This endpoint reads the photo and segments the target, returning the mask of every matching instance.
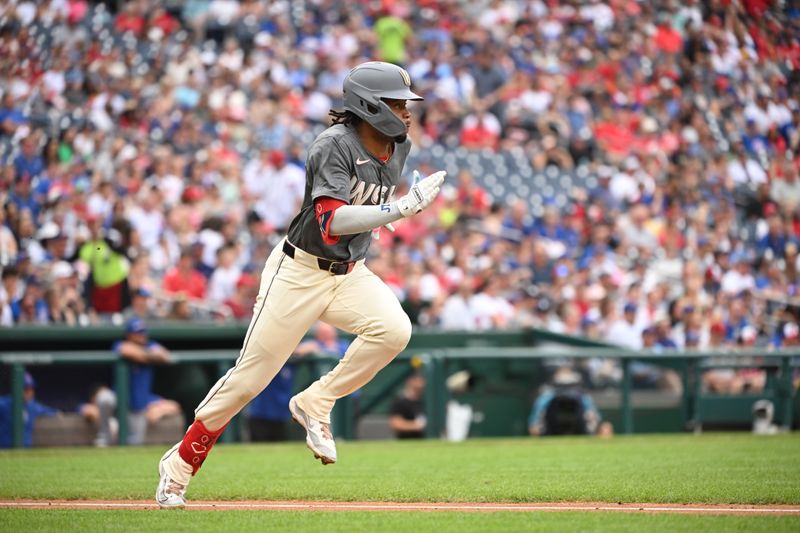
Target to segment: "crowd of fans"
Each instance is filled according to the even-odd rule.
[[[798,345],[797,315],[793,303],[800,278],[800,157],[800,11],[771,0],[656,1],[376,1],[363,3],[207,0],[88,3],[84,0],[10,1],[0,7],[0,326],[34,323],[84,325],[127,317],[230,320],[249,318],[264,261],[302,202],[304,148],[328,123],[328,110],[341,108],[341,82],[351,67],[367,59],[380,59],[405,65],[425,101],[415,104],[412,136],[420,172],[436,170],[424,157],[434,147],[522,152],[533,168],[588,172],[594,186],[568,189],[566,206],[549,205],[536,217],[527,199],[496,198],[468,168],[450,178],[434,207],[382,234],[372,247],[369,266],[392,286],[416,325],[473,330],[532,326],[652,349]]]

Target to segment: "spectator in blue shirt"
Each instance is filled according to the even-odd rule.
[[[300,344],[294,352],[288,363],[283,367],[263,391],[251,401],[248,412],[248,424],[251,440],[255,442],[267,442],[284,441],[288,439],[288,423],[290,419],[288,404],[293,392],[293,388],[295,369],[295,361],[310,354],[328,354],[340,357],[344,355],[348,345],[346,341],[339,339],[335,328],[323,322],[318,322],[315,328],[314,338]]]
[[[32,440],[33,428],[36,418],[43,416],[54,416],[58,414],[58,410],[37,402],[34,398],[35,394],[35,384],[33,378],[29,373],[25,373],[24,380],[23,400],[24,404],[23,411],[23,443],[24,447],[32,447]],[[10,395],[0,396],[0,448],[10,448],[12,445],[12,399]]]
[[[129,425],[130,429],[129,444],[141,444],[144,440],[147,424],[156,422],[164,417],[181,413],[178,402],[160,397],[152,392],[152,388],[154,375],[152,365],[169,363],[171,359],[170,352],[160,344],[150,339],[144,321],[136,316],[127,322],[126,329],[126,338],[113,344],[113,351],[130,363],[129,402]]]
[[[757,253],[762,256],[768,250],[771,252],[772,258],[780,258],[784,257],[786,245],[792,241],[791,237],[786,233],[783,222],[780,216],[774,215],[767,218],[768,229],[767,233],[757,242]]]
[[[5,135],[13,135],[19,125],[25,124],[27,120],[23,112],[15,103],[13,95],[7,91],[3,96],[0,106],[0,136]]]
[[[153,365],[169,363],[171,359],[170,351],[149,337],[144,321],[140,318],[136,317],[129,320],[125,328],[125,339],[114,343],[112,350],[130,363],[128,429],[128,444],[143,444],[148,424],[152,424],[167,416],[180,414],[181,410],[177,402],[165,399],[153,393]],[[116,394],[105,387],[99,387],[92,395],[92,402],[81,407],[80,412],[90,421],[97,424],[99,430],[95,442],[95,446],[109,446],[114,432],[110,429],[115,425],[111,419],[116,405]]]
[[[42,207],[33,190],[32,181],[29,176],[23,175],[16,180],[14,184],[13,189],[8,196],[7,203],[15,205],[18,212],[29,211],[33,218],[36,220]]]
[[[44,169],[44,161],[37,151],[36,140],[33,136],[28,136],[22,142],[22,148],[21,152],[14,160],[14,166],[18,178],[26,177],[31,179],[40,175]]]

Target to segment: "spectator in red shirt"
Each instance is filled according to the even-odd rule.
[[[150,18],[150,26],[161,29],[165,35],[169,35],[180,28],[180,23],[163,8],[157,8]]]
[[[244,272],[239,278],[236,285],[236,290],[234,294],[223,303],[228,307],[233,318],[239,320],[247,319],[253,315],[253,306],[258,290],[258,283],[256,278],[252,275]]]
[[[207,284],[206,279],[199,271],[194,268],[193,262],[191,254],[188,250],[184,250],[181,255],[177,265],[167,272],[164,278],[163,283],[164,290],[170,294],[178,294],[182,293],[192,299],[201,299],[205,297]]]
[[[681,51],[683,45],[682,38],[679,32],[670,25],[669,17],[665,15],[660,15],[659,22],[654,38],[654,43],[658,49],[669,54],[675,54]]]
[[[132,32],[137,36],[141,35],[145,26],[145,19],[140,13],[136,2],[130,2],[125,4],[124,3],[123,11],[115,18],[115,29],[121,33]]]
[[[479,109],[476,113],[471,114],[464,118],[461,134],[461,145],[467,148],[473,149],[488,148],[495,150],[499,144],[501,129],[500,121],[492,114]]]
[[[462,170],[458,176],[458,182],[457,197],[458,203],[462,208],[462,213],[472,217],[480,217],[487,213],[490,206],[490,202],[486,191],[474,181],[474,177],[469,170]]]

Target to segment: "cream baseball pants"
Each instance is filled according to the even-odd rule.
[[[349,394],[365,385],[407,345],[411,334],[411,324],[394,293],[360,261],[346,275],[334,275],[318,268],[315,257],[296,248],[293,259],[284,253],[282,240],[270,254],[264,268],[252,318],[239,356],[234,365],[214,386],[195,411],[195,418],[203,423],[208,430],[215,431],[222,427],[269,384],[313,324],[319,320],[357,336],[335,368],[300,393],[297,398],[298,404],[312,418],[327,423],[336,400]]]

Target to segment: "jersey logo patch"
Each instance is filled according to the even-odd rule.
[[[356,176],[351,177],[350,205],[377,205],[386,202],[394,193],[396,186],[394,185],[389,186],[383,185],[383,186],[373,183],[367,183],[361,180],[358,180]]]
[[[357,158],[356,163],[358,165],[362,165],[370,162],[370,159],[362,160],[359,158]]]

